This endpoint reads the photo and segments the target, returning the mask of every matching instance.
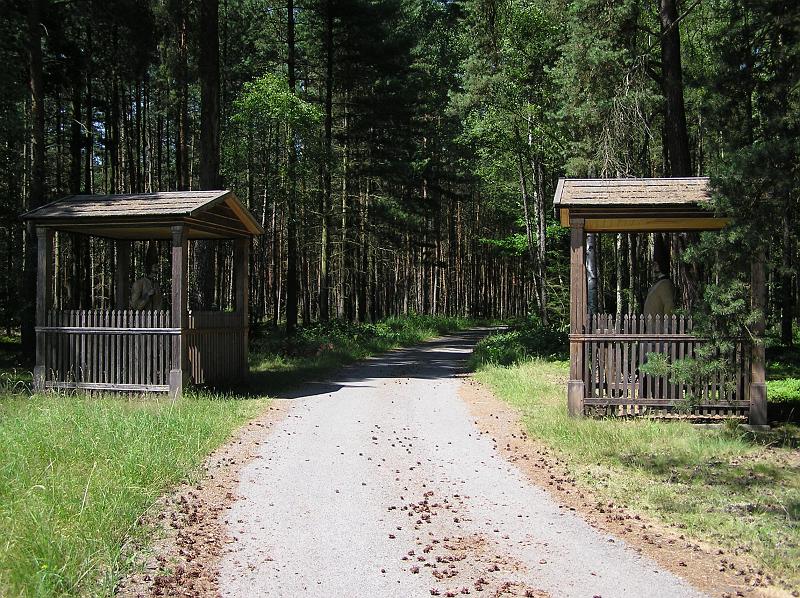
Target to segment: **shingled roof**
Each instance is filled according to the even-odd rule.
[[[554,198],[554,209],[563,226],[569,226],[572,219],[583,219],[586,231],[607,232],[648,232],[694,230],[717,230],[727,225],[728,219],[715,217],[708,204],[710,197],[710,186],[708,177],[690,177],[682,178],[579,179],[560,179]]]
[[[144,239],[169,238],[172,226],[182,224],[188,226],[190,238],[231,238],[263,234],[263,229],[253,216],[231,191],[223,190],[208,191],[184,191],[113,195],[70,195],[23,214],[22,218],[44,227],[113,238]]]

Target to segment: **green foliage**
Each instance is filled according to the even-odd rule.
[[[711,202],[718,215],[731,218],[731,225],[720,233],[703,235],[700,244],[687,253],[687,259],[704,269],[710,283],[704,289],[703,300],[696,309],[696,333],[711,340],[703,360],[714,359],[717,352],[723,357],[718,360],[723,371],[732,350],[731,339],[739,336],[763,342],[767,339],[757,338],[753,326],[761,315],[750,307],[750,261],[763,255],[767,266],[790,280],[797,275],[796,249],[800,238],[800,169],[800,120],[797,115],[800,107],[800,74],[796,68],[800,47],[797,31],[800,26],[800,9],[787,9],[784,3],[744,1],[727,3],[709,37],[712,49],[712,66],[706,73],[708,115],[710,122],[722,132],[722,142],[711,159],[712,186],[716,189]],[[784,279],[779,294],[792,293]],[[754,31],[758,31],[758,44],[751,41]]]
[[[261,128],[274,123],[285,124],[295,131],[307,130],[321,122],[322,114],[318,107],[302,99],[290,89],[287,79],[283,76],[273,73],[267,73],[245,84],[241,93],[234,103],[235,116],[234,120],[245,126],[255,126]]]
[[[800,378],[800,347],[800,343],[796,343],[795,347],[787,347],[775,344],[767,346],[766,350],[767,368],[767,380],[775,380],[783,378]]]
[[[653,63],[656,53],[644,52],[652,37],[646,31],[657,29],[654,12],[645,10],[638,0],[624,0],[611,5],[601,0],[575,0],[566,5],[563,18],[565,34],[554,74],[559,84],[559,116],[571,130],[565,171],[571,176],[653,176],[651,148],[652,122],[660,117],[661,91],[656,80],[650,74],[659,67]]]
[[[392,347],[411,344],[435,336],[465,328],[471,325],[472,321],[464,318],[443,316],[428,316],[413,314],[408,316],[391,317],[375,323],[356,323],[343,320],[333,320],[299,328],[295,337],[288,337],[276,330],[271,333],[256,335],[252,347],[257,362],[260,356],[276,354],[286,357],[312,357],[328,352],[337,352],[347,356],[352,360]]]
[[[768,399],[770,402],[783,403],[796,403],[800,408],[800,378],[788,378],[784,379],[767,381],[768,389]]]
[[[516,364],[534,357],[541,358],[565,358],[568,350],[568,337],[565,330],[552,326],[545,327],[536,319],[531,319],[506,332],[494,333],[483,339],[476,345],[471,360],[471,365],[473,369],[482,365],[489,364],[505,366]]]
[[[528,250],[528,242],[525,234],[515,233],[501,239],[493,239],[481,238],[480,242],[490,246],[494,247],[503,252],[512,255],[520,256],[525,254]]]

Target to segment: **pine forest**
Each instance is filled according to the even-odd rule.
[[[790,0],[288,0],[280,4],[270,0],[2,0],[0,89],[0,319],[8,334],[20,330],[31,353],[36,264],[34,235],[26,231],[19,214],[65,195],[231,188],[267,231],[253,242],[250,264],[250,321],[288,328],[334,319],[367,322],[398,314],[443,314],[495,318],[527,316],[563,331],[569,316],[569,230],[560,226],[552,205],[558,177],[614,177],[711,176],[716,212],[733,219],[723,235],[671,235],[672,258],[682,308],[715,317],[748,317],[745,297],[750,256],[762,250],[767,255],[767,324],[789,343],[798,314],[798,238],[800,231],[800,6]],[[647,289],[653,239],[649,234],[596,234],[587,245],[591,294],[601,312],[639,312]],[[60,308],[113,307],[114,246],[101,238],[57,235],[55,303]],[[231,301],[233,248],[227,243],[193,242],[190,301],[196,307],[224,309]],[[167,242],[135,243],[133,277],[140,275],[148,249],[157,253],[160,286],[169,288]]]

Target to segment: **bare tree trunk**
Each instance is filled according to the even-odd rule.
[[[660,7],[662,75],[662,86],[665,98],[665,128],[668,151],[670,176],[677,177],[691,176],[691,166],[688,135],[684,103],[680,46],[680,40],[676,0],[661,0]]]
[[[547,273],[546,230],[545,197],[544,184],[544,176],[542,164],[540,160],[534,160],[533,170],[536,180],[536,194],[535,198],[537,229],[538,272],[541,306],[540,306],[542,321],[543,325],[547,326],[549,322],[548,317],[548,309]]]
[[[46,9],[46,0],[29,0],[27,15],[27,45],[30,97],[31,149],[32,155],[28,202],[28,209],[33,209],[45,204],[44,180],[45,176],[45,129],[42,48],[41,38],[42,34],[41,16]],[[24,277],[24,301],[21,317],[23,355],[32,362],[35,352],[35,314],[37,267],[37,238],[31,227],[26,236],[26,243]]]
[[[86,42],[87,46],[86,57],[86,112],[85,116],[86,142],[84,182],[84,192],[91,195],[94,191],[93,184],[94,140],[93,136],[94,122],[93,90],[92,81],[91,63],[92,57],[92,30],[91,21],[87,25],[87,37]],[[90,1],[90,14],[92,4]]]
[[[69,193],[74,194],[80,194],[82,162],[82,155],[83,137],[81,129],[82,115],[82,111],[81,107],[82,101],[82,78],[77,64],[73,74],[72,87],[72,98],[71,102],[72,108],[70,148],[71,159],[70,162]]]
[[[286,335],[292,335],[296,332],[298,303],[298,254],[297,221],[298,205],[296,171],[297,157],[295,140],[292,128],[288,126],[287,137],[288,163],[287,173],[289,190],[288,197],[287,226],[287,264],[286,297]],[[287,9],[288,83],[293,94],[296,90],[295,55],[295,15],[294,0],[288,0]]]
[[[676,0],[660,0],[661,50],[662,74],[662,87],[665,99],[665,135],[669,177],[687,177],[692,175],[691,160],[683,91],[680,38]],[[678,272],[673,275],[682,291],[685,307],[690,308],[694,303],[698,293],[698,282],[702,276],[699,266],[686,267],[678,258]],[[681,252],[690,244],[696,242],[699,237],[696,233],[682,233],[677,243],[673,243],[673,247]]]
[[[273,326],[277,326],[280,318],[280,304],[281,292],[279,283],[281,266],[280,261],[280,237],[278,232],[277,201],[273,201],[271,220],[272,244],[271,269],[272,271],[272,297],[273,305],[272,322]]]
[[[590,314],[597,313],[599,306],[598,296],[599,286],[598,263],[598,239],[595,233],[586,234],[586,256],[585,254],[587,277],[588,303],[588,310]]]
[[[202,0],[200,5],[199,70],[201,93],[200,152],[200,188],[204,190],[217,190],[222,188],[220,173],[220,143],[219,139],[220,117],[219,95],[220,91],[219,48],[219,0]],[[199,309],[210,309],[214,300],[214,267],[212,241],[198,241],[195,246],[196,288],[196,304]]]
[[[332,147],[332,104],[333,82],[333,0],[326,0],[325,9],[325,60],[324,141],[323,176],[323,189],[321,207],[320,270],[319,309],[319,317],[321,321],[328,321],[330,300],[329,293],[330,280],[329,267],[329,246],[330,212],[332,200],[332,166],[333,162]]]
[[[348,220],[350,184],[350,170],[349,165],[350,151],[348,105],[349,98],[345,92],[344,101],[344,135],[342,151],[342,181],[340,241],[339,280],[339,316],[352,320],[353,314],[350,308],[349,294],[350,290],[348,278],[352,256],[348,246]]]
[[[189,135],[188,102],[188,17],[186,11],[185,0],[176,0],[176,20],[178,51],[178,56],[175,75],[178,99],[177,104],[177,133],[175,157],[177,176],[177,190],[188,190],[190,185],[189,174],[189,165],[188,142]]]
[[[794,257],[794,243],[792,242],[790,213],[788,208],[784,216],[783,239],[783,270],[781,284],[781,343],[787,346],[793,346],[793,326],[794,304],[794,295],[792,285],[793,255]]]
[[[110,193],[118,193],[120,189],[121,174],[120,163],[120,105],[119,78],[115,67],[112,74],[112,82],[109,133],[110,131],[110,146],[109,150],[111,166],[110,168],[111,174]],[[117,55],[118,37],[117,26],[114,25],[112,31],[112,55],[115,60]]]

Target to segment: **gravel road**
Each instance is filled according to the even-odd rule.
[[[491,437],[479,434],[458,391],[465,363],[473,345],[486,331],[474,330],[377,357],[344,369],[333,380],[307,385],[284,400],[291,403],[287,417],[263,437],[256,457],[242,470],[237,498],[225,516],[231,540],[221,559],[219,586],[224,596],[424,597],[434,595],[613,597],[701,597],[701,593],[625,545],[620,539],[601,534],[569,510],[562,508],[500,455]]]

